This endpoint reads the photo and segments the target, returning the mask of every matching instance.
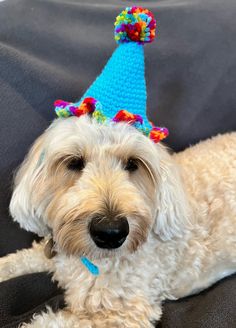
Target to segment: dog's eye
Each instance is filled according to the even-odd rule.
[[[83,170],[85,166],[85,162],[83,158],[81,157],[75,158],[77,157],[70,159],[67,164],[67,168],[72,171],[79,171]]]
[[[128,160],[125,166],[125,170],[129,171],[130,172],[136,171],[138,169],[138,165],[137,160],[136,160],[132,158],[128,159]]]

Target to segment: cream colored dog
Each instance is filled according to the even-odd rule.
[[[53,276],[65,290],[66,309],[54,313],[50,310],[35,316],[30,324],[21,327],[102,328],[148,328],[161,318],[161,302],[166,299],[175,299],[198,292],[224,277],[236,271],[236,133],[219,136],[171,156],[163,145],[154,143],[131,126],[121,123],[108,126],[99,124],[86,116],[78,118],[57,119],[35,143],[16,176],[15,187],[10,206],[11,215],[24,228],[42,236],[53,235],[55,255],[51,260],[44,255],[45,242],[0,259],[0,281],[28,273],[47,270],[53,272]],[[99,268],[99,276],[93,275],[81,261],[81,256],[85,256]]]

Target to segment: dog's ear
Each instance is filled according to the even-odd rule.
[[[22,228],[35,233],[40,236],[44,236],[48,233],[48,229],[46,225],[43,221],[42,213],[42,208],[36,204],[37,196],[40,191],[40,185],[42,182],[43,177],[44,159],[44,147],[45,133],[38,138],[33,145],[27,156],[19,169],[15,177],[14,185],[14,189],[10,204],[10,212],[14,220],[18,222]]]
[[[182,237],[187,228],[191,226],[190,219],[190,209],[178,166],[177,165],[171,155],[169,154],[164,146],[158,144],[158,157],[160,158],[159,177],[159,181],[157,190],[158,204],[156,219],[153,229],[156,234],[163,240],[169,240],[175,237]]]

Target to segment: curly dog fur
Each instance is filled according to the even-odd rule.
[[[122,123],[111,126],[100,125],[88,117],[57,119],[35,143],[19,170],[15,179],[15,186],[10,206],[11,215],[24,228],[45,237],[52,233],[57,255],[51,259],[47,259],[44,254],[44,241],[39,244],[34,243],[32,248],[23,250],[0,259],[0,281],[23,274],[45,270],[53,272],[53,276],[65,290],[66,309],[54,313],[50,310],[35,316],[29,324],[22,324],[22,327],[100,328],[150,328],[161,316],[161,302],[166,299],[175,299],[198,292],[224,277],[236,271],[236,133],[225,134],[203,142],[180,153],[171,155],[162,144],[155,144],[132,127]],[[125,216],[129,225],[129,233],[123,245],[116,249],[98,248],[91,237],[88,228],[94,213],[117,220]],[[98,266],[100,271],[99,277],[92,275],[80,261],[81,255],[86,256]],[[69,171],[68,164],[72,159],[79,156],[84,158],[85,164],[82,170]],[[133,172],[124,169],[129,158],[135,159],[138,168]]]

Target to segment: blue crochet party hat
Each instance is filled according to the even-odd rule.
[[[153,42],[155,35],[156,22],[153,15],[149,10],[138,7],[128,7],[116,18],[115,25],[115,39],[119,46],[116,49],[107,63],[102,72],[88,89],[79,101],[75,103],[71,103],[60,100],[55,101],[55,109],[58,117],[79,116],[86,114],[90,114],[101,123],[114,122],[126,122],[134,126],[143,133],[151,138],[154,142],[158,142],[163,139],[169,134],[167,128],[155,127],[149,122],[146,113],[146,103],[147,97],[145,75],[144,52],[144,44]]]

